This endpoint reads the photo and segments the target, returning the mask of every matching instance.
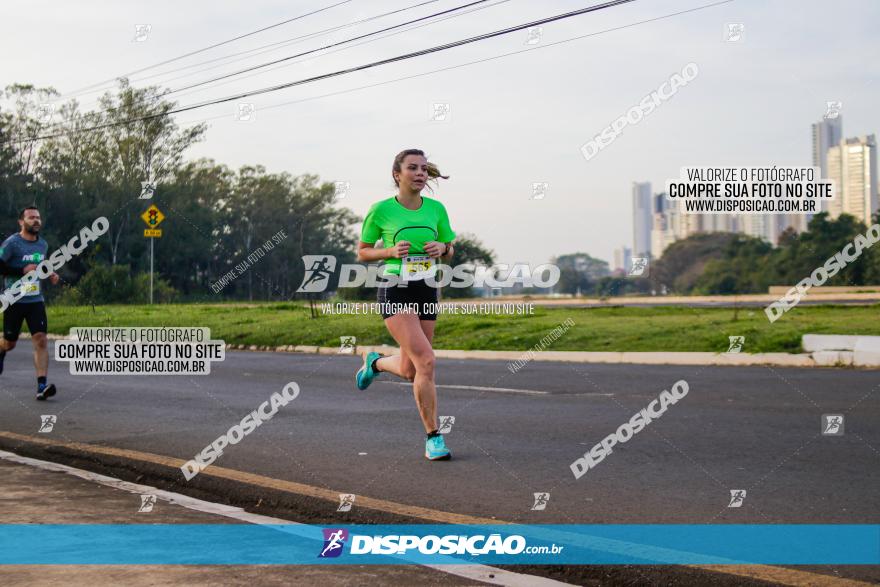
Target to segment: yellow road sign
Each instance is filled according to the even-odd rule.
[[[144,229],[144,237],[153,238],[162,238],[162,229]]]
[[[164,214],[154,205],[152,205],[140,216],[149,227],[154,229],[158,227],[165,218]]]

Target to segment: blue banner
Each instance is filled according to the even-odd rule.
[[[199,565],[228,564],[578,564],[798,564],[837,565],[880,564],[880,525],[490,525],[366,525],[320,526],[296,524],[260,525],[234,524],[46,524],[0,525],[0,564],[184,564]]]

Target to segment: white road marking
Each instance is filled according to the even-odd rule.
[[[152,494],[161,499],[182,507],[258,525],[286,525],[285,532],[305,535],[296,528],[305,525],[291,521],[247,512],[241,508],[206,501],[149,486],[124,481],[111,477],[65,465],[22,456],[9,452],[0,450],[0,459],[50,471],[63,472],[82,479],[135,494]],[[503,569],[484,565],[420,565],[442,572],[476,581],[510,587],[526,587],[537,586],[542,587],[569,586],[570,584],[536,576],[511,572]]]
[[[549,391],[513,388],[493,387],[464,385],[444,384],[436,384],[437,388],[461,389],[470,390],[485,391],[507,393],[516,393],[528,395],[551,395]],[[574,394],[561,394],[559,395],[570,396],[574,395],[581,396],[595,396],[610,397],[615,394],[610,393],[578,393]],[[412,382],[382,381],[379,383],[384,383],[396,385],[411,386]]]

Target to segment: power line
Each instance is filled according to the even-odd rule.
[[[473,2],[413,20],[348,39],[322,47],[255,66],[214,78],[169,91],[164,94],[165,96],[232,77],[296,58],[311,54],[327,49],[372,36],[408,25],[468,8],[480,4],[487,2],[489,0],[476,0]]]
[[[414,26],[404,30],[394,32],[375,39],[367,40],[347,46],[338,48],[332,51],[329,51],[318,56],[323,57],[381,40],[404,33],[445,21],[460,17],[468,14],[497,6],[512,1],[510,0],[497,0],[493,3],[471,9],[457,14],[450,15],[432,22],[425,23]],[[246,75],[238,79],[230,80],[216,84],[211,88],[204,88],[210,89],[237,82],[298,64],[303,61],[296,61],[269,69],[265,72],[255,73],[250,75]],[[204,89],[189,92],[185,92],[176,96],[179,98],[204,91]]]
[[[120,77],[126,77],[174,62],[236,41],[307,17],[336,7],[345,4],[352,2],[354,0],[344,0],[335,4],[319,9],[270,25],[248,33],[243,34],[179,56],[133,71],[123,75],[88,86],[79,90],[74,90],[73,95],[98,86],[113,82]]]
[[[611,0],[605,3],[573,11],[484,34],[370,63],[296,81],[268,87],[178,108],[171,109],[161,113],[152,114],[127,120],[103,124],[78,130],[77,132],[87,132],[131,123],[144,121],[240,99],[251,96],[269,93],[296,86],[314,82],[414,58],[442,51],[540,25],[632,2],[636,0]],[[10,141],[7,142],[29,142],[67,135],[67,132],[58,133]]]
[[[464,9],[470,7],[490,1],[488,0],[479,0],[474,2],[430,15],[377,31],[321,47],[295,55],[261,65],[246,69],[242,71],[219,77],[214,80],[210,80],[198,83],[175,90],[167,90],[155,98],[163,98],[173,93],[189,89],[203,86],[211,82],[228,78],[271,65],[287,61],[294,58],[318,52],[331,47],[347,44],[352,41],[368,37],[387,31],[409,25],[415,23],[432,19],[438,16],[447,15]],[[98,112],[104,113],[116,111],[117,108],[107,108]],[[60,122],[47,127],[50,129],[60,126]],[[470,10],[463,13],[466,14],[474,10]],[[182,77],[189,77],[189,75],[179,76]],[[426,24],[433,24],[430,21]],[[379,38],[386,38],[391,35]],[[405,30],[397,32],[407,32]]]
[[[273,51],[270,47],[277,47],[316,37],[378,19],[440,1],[441,0],[427,0],[420,3],[341,25],[271,43],[243,51],[222,56],[170,70],[149,75],[130,81],[138,82],[173,73],[245,55],[251,53],[250,57]],[[160,66],[161,63],[129,74],[123,74],[105,82],[100,82],[87,88],[98,88],[92,91],[75,91],[62,95],[59,99],[67,99],[108,89],[112,86],[117,79]],[[222,64],[187,74],[192,75],[227,64]],[[173,81],[187,75],[165,81]],[[162,63],[168,63],[174,59]]]
[[[733,2],[735,0],[721,0],[712,3],[685,10],[667,14],[652,18],[602,30],[550,43],[479,59],[447,67],[357,87],[300,99],[261,107],[260,111],[269,110],[329,97],[331,97],[405,81],[495,60],[532,51],[543,49],[591,37],[669,18]],[[213,120],[229,118],[229,114],[224,114],[193,121],[182,121],[186,124],[194,125]]]

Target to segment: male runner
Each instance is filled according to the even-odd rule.
[[[3,339],[0,339],[0,374],[2,370],[6,352],[15,348],[23,323],[26,319],[31,334],[34,351],[34,361],[38,386],[36,400],[44,400],[56,394],[55,384],[47,384],[48,359],[47,320],[45,305],[41,290],[41,281],[35,281],[25,287],[24,296],[15,303],[9,306],[3,314]],[[31,270],[46,257],[48,250],[48,243],[38,235],[42,225],[39,211],[36,207],[30,206],[22,210],[19,217],[20,232],[12,235],[5,240],[0,248],[0,261],[8,266],[4,276],[4,287],[8,290],[19,278],[14,271],[19,270],[23,274]],[[59,277],[54,271],[49,278],[53,285],[58,283]]]

